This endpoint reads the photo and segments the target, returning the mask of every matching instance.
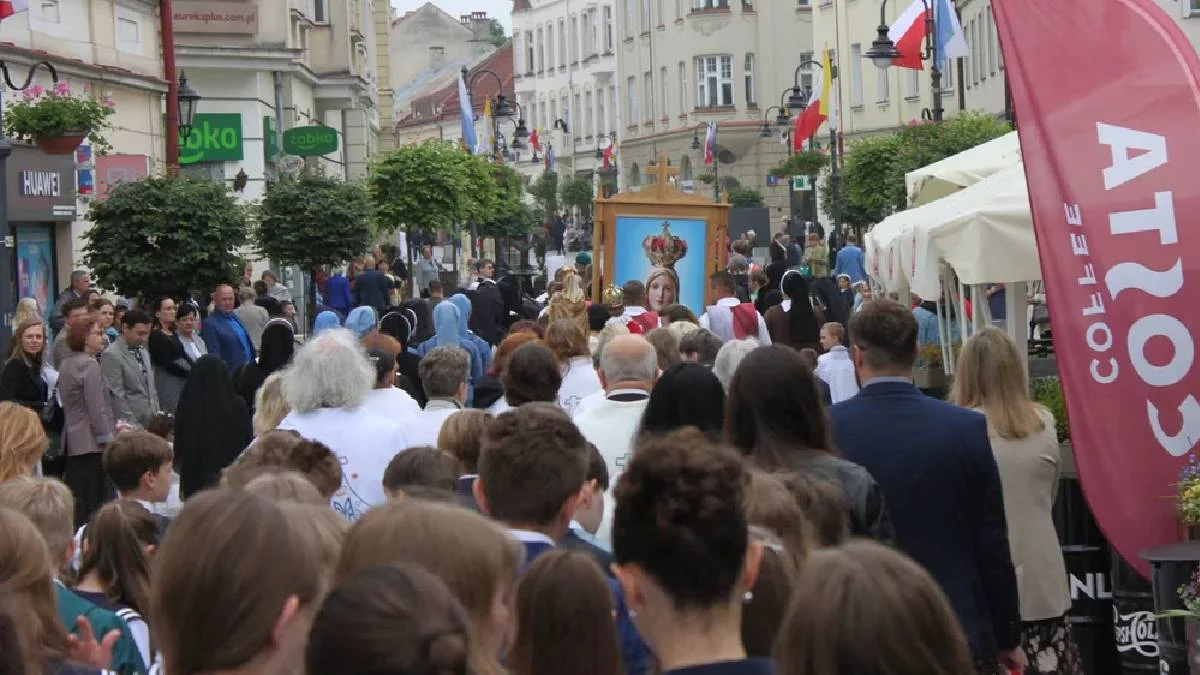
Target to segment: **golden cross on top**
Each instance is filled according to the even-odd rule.
[[[678,169],[668,164],[667,153],[659,153],[656,164],[652,173],[656,176],[656,181],[658,185],[664,186],[669,184],[669,179],[678,175]]]

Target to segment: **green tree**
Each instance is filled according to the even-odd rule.
[[[525,192],[523,179],[517,171],[505,165],[489,165],[493,175],[495,193],[492,199],[493,207],[476,222],[478,235],[486,237],[495,237],[523,235],[538,225],[539,217],[535,210],[525,203]]]
[[[752,188],[746,188],[738,186],[730,188],[728,194],[730,206],[733,208],[763,208],[763,198],[760,192]]]
[[[465,152],[455,144],[437,140],[430,140],[418,145],[409,145],[379,156],[372,164],[368,182],[378,224],[381,230],[390,231],[403,226],[425,232],[452,231],[455,225],[473,221],[482,222],[494,208],[497,191],[490,165],[480,157]]]
[[[368,191],[363,184],[315,174],[306,173],[297,178],[287,177],[268,184],[262,201],[258,208],[258,223],[254,231],[254,242],[258,251],[279,265],[296,266],[311,273],[323,265],[335,265],[345,262],[369,249],[376,233],[372,220],[372,207]],[[310,295],[310,318],[315,299]]]
[[[890,134],[865,138],[853,143],[845,156],[841,176],[841,222],[859,227],[869,226],[906,207],[908,195],[905,185],[905,174],[1005,134],[1011,129],[1006,123],[988,114],[973,112],[966,112],[943,122],[913,124]],[[822,188],[822,203],[827,213],[832,213],[832,195],[828,181]]]
[[[548,219],[558,211],[558,176],[556,172],[545,171],[529,186],[528,191],[535,199]]]
[[[127,297],[146,298],[167,295],[180,299],[192,291],[208,291],[223,283],[232,283],[241,277],[242,259],[236,250],[247,242],[247,213],[223,183],[183,176],[148,178],[116,185],[105,200],[92,202],[88,218],[95,224],[84,236],[84,262],[94,273],[99,284]]]
[[[577,209],[585,220],[591,218],[592,206],[595,194],[592,181],[589,177],[581,176],[575,176],[564,181],[560,189],[561,202],[565,207]]]
[[[489,41],[498,48],[503,46],[507,43],[508,39],[504,28],[500,21],[496,19],[491,19],[489,27]]]

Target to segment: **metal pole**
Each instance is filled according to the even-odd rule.
[[[284,130],[283,109],[284,96],[283,73],[280,71],[273,71],[274,99],[276,118],[275,130],[277,155],[276,160],[280,159],[285,154],[284,150],[283,135]]]
[[[164,69],[164,77],[167,81],[166,123],[165,136],[165,162],[168,172],[177,173],[179,169],[179,88],[175,57],[175,42],[173,28],[173,11],[172,0],[160,0],[160,24]]]
[[[836,128],[830,128],[830,173],[831,205],[832,231],[838,235],[840,242],[840,179],[838,158],[839,148]]]
[[[932,112],[932,120],[940,123],[943,119],[943,100],[941,84],[941,78],[942,74],[939,65],[939,56],[937,46],[935,8],[930,7],[928,0],[923,0],[926,9],[927,25],[926,35],[927,47],[932,66],[930,71],[931,77],[933,107]]]

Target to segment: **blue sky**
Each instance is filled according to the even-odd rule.
[[[511,33],[511,16],[512,0],[433,0],[433,4],[455,17],[475,11],[486,11],[490,17],[497,18],[505,25],[506,32]],[[401,12],[417,9],[429,0],[391,0],[391,5]]]

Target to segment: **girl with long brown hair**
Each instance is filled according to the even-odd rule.
[[[371,509],[352,527],[344,543],[335,578],[340,582],[366,568],[393,563],[415,563],[435,573],[461,602],[469,618],[470,651],[468,660],[472,675],[502,675],[499,659],[508,637],[508,600],[523,559],[523,551],[518,542],[486,518],[457,506],[408,499],[388,502]]]
[[[73,645],[59,617],[55,599],[51,557],[45,542],[32,522],[18,511],[0,507],[0,598],[9,617],[10,640],[15,648],[24,675],[72,675],[99,672],[92,668],[77,667],[67,662],[73,661]],[[6,647],[5,661],[12,658]]]
[[[889,675],[972,675],[976,673],[962,629],[942,590],[923,568],[904,555],[871,541],[858,540],[839,547],[817,551],[809,555],[775,645],[775,658],[778,675],[836,675],[883,672]]]
[[[75,590],[76,594],[104,609],[114,612],[126,623],[146,665],[153,664],[153,651],[149,627],[145,618],[149,611],[150,571],[150,556],[159,544],[159,521],[137,501],[124,500],[107,504],[98,510],[85,530],[82,561]]]
[[[324,573],[317,550],[278,505],[240,489],[207,489],[190,499],[172,523],[155,558],[150,601],[156,642],[163,659],[163,675],[195,675],[219,671],[227,675],[285,675],[302,669],[303,653],[313,614],[324,593]]]
[[[1082,672],[1081,658],[1066,615],[1072,604],[1064,561],[1060,552],[1052,511],[1061,461],[1054,418],[1046,408],[1030,399],[1026,367],[1012,339],[999,328],[984,327],[963,344],[949,400],[983,413],[987,419],[990,443],[999,471],[1013,565],[1021,572],[1018,594],[1022,624],[1021,641],[1030,673],[1072,675]]]
[[[574,416],[581,401],[588,396],[601,392],[603,388],[592,362],[592,357],[588,342],[588,334],[580,328],[576,322],[565,319],[551,321],[546,331],[545,343],[554,354],[562,370],[562,380],[557,396],[557,403],[570,415]]]
[[[558,675],[562,673],[577,675],[622,675],[620,647],[616,635],[612,594],[605,576],[590,555],[563,549],[549,552],[538,557],[523,574],[517,588],[515,606],[517,631],[506,662],[513,675]]]

